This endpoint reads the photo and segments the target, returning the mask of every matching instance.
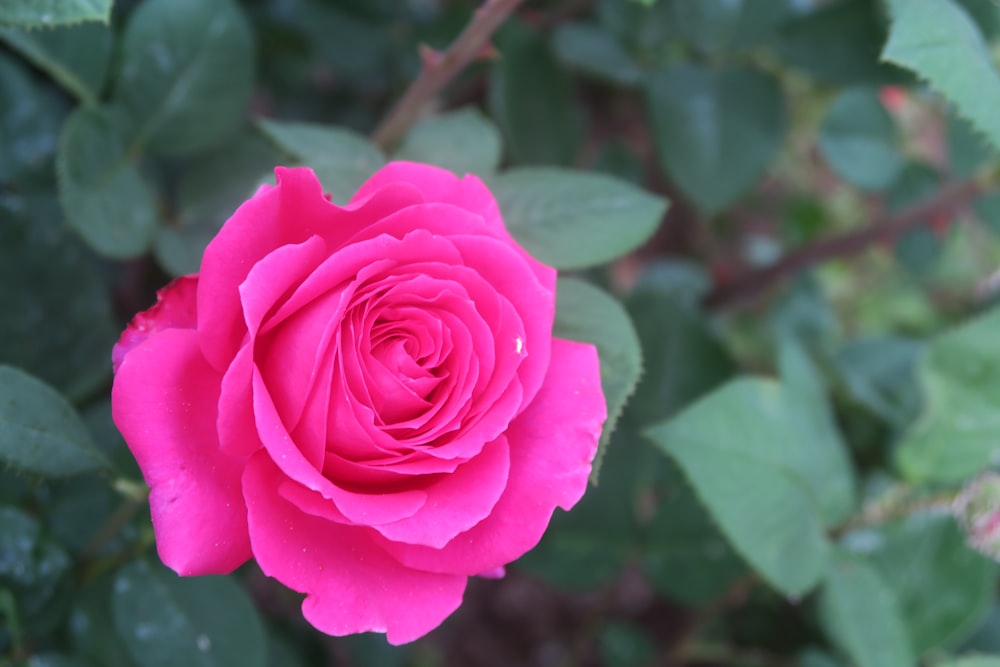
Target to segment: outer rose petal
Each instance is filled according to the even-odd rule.
[[[157,292],[157,303],[145,311],[138,313],[128,325],[113,348],[112,353],[113,371],[117,371],[128,352],[139,345],[155,333],[170,328],[194,328],[196,324],[196,296],[198,276],[184,276],[174,280]]]
[[[304,513],[278,494],[276,489],[286,478],[265,453],[259,452],[248,462],[244,482],[254,554],[262,570],[287,586],[309,595],[303,603],[303,615],[320,631],[339,636],[369,631],[386,632],[388,641],[397,645],[415,640],[436,627],[460,605],[467,577],[448,574],[437,574],[410,569],[397,562],[372,543],[365,530],[339,524]]]
[[[228,573],[250,558],[250,544],[240,480],[244,463],[220,452],[216,432],[216,407],[221,377],[203,358],[194,329],[170,329],[162,331],[128,353],[117,373],[112,392],[113,418],[133,453],[151,489],[149,501],[158,550],[162,561],[181,575]]]
[[[506,434],[510,444],[511,464],[507,488],[488,517],[441,549],[397,543],[380,538],[379,544],[406,565],[431,572],[451,572],[471,575],[486,572],[516,560],[538,543],[556,506],[568,510],[581,498],[585,490],[606,413],[606,405],[601,388],[597,354],[595,346],[553,338],[551,365],[543,386],[532,403],[511,425]]]

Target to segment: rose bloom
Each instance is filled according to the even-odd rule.
[[[264,186],[235,212],[206,249],[199,275],[179,278],[159,292],[157,305],[133,318],[114,350],[113,416],[151,488],[149,502],[160,558],[181,576],[230,572],[253,557],[263,572],[306,596],[302,613],[315,627],[334,636],[376,630],[396,644],[412,641],[436,627],[459,606],[469,575],[502,576],[504,567],[537,544],[555,507],[570,509],[584,493],[606,412],[595,347],[552,337],[556,272],[531,258],[508,234],[493,196],[479,179],[420,164],[397,162],[380,169],[343,208],[328,200],[312,170],[277,168],[277,186]]]

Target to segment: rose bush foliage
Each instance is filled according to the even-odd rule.
[[[343,208],[331,202],[311,169],[277,169],[277,186],[264,186],[235,212],[207,248],[198,275],[179,278],[161,291],[157,304],[134,319],[114,349],[113,416],[151,487],[150,508],[162,561],[181,575],[231,572],[252,557],[266,574],[307,595],[302,612],[313,625],[330,634],[383,631],[393,643],[409,642],[435,627],[459,605],[469,575],[495,576],[538,542],[555,507],[571,508],[584,492],[606,412],[595,347],[552,337],[556,272],[534,260],[508,235],[493,196],[479,179],[420,164],[395,162],[379,170]]]

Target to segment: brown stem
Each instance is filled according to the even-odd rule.
[[[472,20],[446,51],[425,59],[420,73],[396,104],[375,130],[372,137],[375,144],[384,150],[392,148],[406,133],[417,119],[425,104],[440,92],[464,67],[481,54],[488,39],[523,0],[488,0],[476,11]]]
[[[847,257],[857,254],[880,242],[891,242],[904,233],[929,224],[937,215],[950,212],[967,204],[984,193],[986,189],[980,180],[969,180],[951,183],[944,186],[931,198],[895,214],[891,214],[865,228],[829,238],[789,253],[777,262],[762,269],[750,271],[729,283],[715,287],[704,299],[705,306],[714,310],[745,303],[790,276],[832,259]]]

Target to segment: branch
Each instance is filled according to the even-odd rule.
[[[372,137],[375,144],[383,150],[391,149],[406,133],[417,119],[425,104],[438,94],[462,69],[481,54],[487,41],[509,15],[524,0],[488,0],[476,11],[472,20],[447,50],[439,54],[431,52],[422,54],[423,64],[420,73],[396,104],[375,130]]]
[[[891,242],[903,234],[927,225],[938,215],[951,212],[967,204],[984,193],[988,189],[979,179],[951,183],[944,186],[932,197],[897,214],[885,216],[868,227],[829,238],[791,252],[775,263],[761,269],[750,271],[733,279],[731,283],[714,287],[704,298],[704,305],[712,310],[736,305],[750,300],[790,276],[797,274],[829,260],[855,255],[878,243]]]

